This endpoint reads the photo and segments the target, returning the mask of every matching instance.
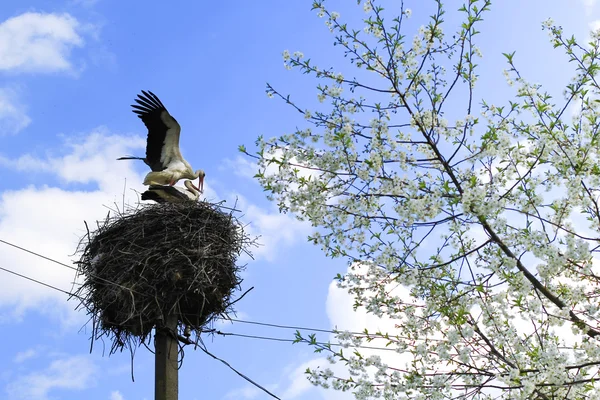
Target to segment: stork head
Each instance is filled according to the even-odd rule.
[[[195,171],[195,174],[198,178],[199,182],[198,186],[197,190],[198,189],[200,193],[203,193],[203,185],[205,176],[205,172],[202,170],[200,169]]]

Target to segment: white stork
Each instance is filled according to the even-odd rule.
[[[191,180],[186,180],[184,183],[187,189],[175,186],[150,185],[149,189],[142,193],[141,198],[143,200],[152,200],[158,203],[163,203],[167,202],[174,203],[182,203],[188,201],[197,201],[201,192],[199,188],[195,186]]]
[[[146,175],[143,185],[168,185],[173,186],[179,179],[199,179],[199,187],[202,192],[205,174],[203,170],[193,171],[192,167],[182,156],[179,147],[179,140],[181,128],[177,121],[171,116],[157,96],[151,92],[142,90],[143,96],[139,94],[135,100],[138,104],[132,106],[133,110],[144,123],[148,130],[145,158],[130,156],[118,158],[118,160],[138,159],[143,161],[153,170]]]

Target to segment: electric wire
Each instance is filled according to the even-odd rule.
[[[244,338],[293,343],[304,342],[321,346],[352,347],[376,350],[395,351],[393,348],[388,348],[369,346],[365,346],[359,345],[355,346],[351,346],[339,343],[312,342],[305,339],[304,340],[280,338],[243,334],[232,332],[224,332],[212,329],[207,331],[209,333],[213,333],[222,336],[235,336]],[[55,290],[72,297],[81,298],[74,294],[52,285],[3,267],[0,267],[0,270],[44,286]]]
[[[380,338],[387,338],[383,335],[364,332],[356,332],[341,330],[335,330],[318,328],[314,328],[297,326],[277,324],[263,322],[253,321],[249,321],[232,318],[228,318],[229,320],[245,324],[249,324],[277,328],[281,329],[300,330],[318,332],[335,334],[344,333],[349,334],[353,336],[366,336]]]
[[[257,325],[261,326],[272,327],[283,329],[306,330],[317,332],[330,333],[338,333],[337,331],[325,329],[315,328],[310,328],[295,326],[284,325],[268,323],[263,322],[251,321],[242,320],[233,318],[229,318],[231,321],[236,322],[247,324]],[[354,332],[350,332],[351,334],[360,335],[361,333]]]
[[[262,322],[239,320],[241,319],[228,318],[229,320],[240,323],[249,324],[286,329],[302,330],[327,333],[338,333],[338,332],[331,330],[316,328],[310,328],[277,324],[274,324]],[[17,249],[28,253],[64,267],[77,271],[78,269],[72,266],[36,252],[2,239],[0,239],[0,243],[2,243]],[[134,293],[141,295],[143,294],[122,286],[117,283],[100,277],[94,276],[95,277],[106,282],[120,287],[124,289],[130,290]],[[363,335],[365,333],[349,332],[354,335]],[[44,283],[40,283],[46,286],[51,286]],[[32,278],[24,277],[27,279],[33,280]],[[7,271],[15,274],[15,272]],[[70,292],[69,295],[73,295]],[[54,289],[61,290],[56,288]]]
[[[268,394],[272,397],[278,400],[282,400],[281,399],[262,386],[257,383],[244,374],[235,369],[231,364],[208,351],[204,345],[201,345],[197,347],[206,354],[214,359],[219,361],[225,365],[233,371],[238,375],[255,386],[262,390]]]
[[[23,251],[41,258],[52,262],[75,271],[78,271],[78,269],[72,266],[49,257],[25,248],[6,241],[0,238],[0,243],[2,243],[17,249]],[[123,289],[142,296],[147,296],[147,295],[121,285],[120,284],[102,277],[92,274],[93,277],[99,280],[112,285],[119,287]],[[73,294],[69,294],[76,297],[78,297]]]
[[[77,271],[77,268],[74,267],[56,260],[33,251],[17,245],[6,241],[2,239],[0,239],[0,243],[2,243],[12,247],[31,254],[57,264],[71,269]]]
[[[398,339],[414,340],[418,340],[395,335],[389,336],[378,334],[362,332],[353,332],[341,330],[336,330],[317,328],[278,324],[254,321],[249,321],[232,318],[227,319],[235,322],[260,326],[271,327],[281,329],[291,329],[299,331],[306,331],[328,333],[334,334],[345,333],[355,336],[386,339],[390,340],[391,337]],[[28,253],[70,269],[77,271],[77,268],[64,263],[23,247],[4,240],[0,238],[0,242],[17,249]],[[72,293],[67,292],[48,284],[3,268],[2,270],[35,282],[62,292],[74,297],[81,298]],[[148,295],[136,291],[104,278],[95,276],[96,278],[108,283],[142,296]],[[287,342],[294,342],[294,339],[289,339],[258,337],[256,339],[260,339]],[[362,348],[369,348],[383,350],[394,350],[388,348],[365,346]],[[436,341],[444,341],[437,339],[429,338],[429,340]],[[231,334],[231,336],[238,336],[242,334]],[[337,346],[342,344],[331,344]]]
[[[273,341],[281,342],[296,343],[303,342],[307,343],[326,347],[331,346],[335,347],[352,348],[369,349],[373,350],[392,351],[398,351],[393,348],[388,348],[372,346],[356,345],[348,345],[340,343],[321,342],[313,341],[309,341],[305,339],[301,340],[295,339],[278,338],[262,336],[254,335],[243,334],[230,332],[223,332],[219,330],[214,330],[213,333],[218,335],[227,336],[234,336],[253,339]]]
[[[70,296],[77,297],[77,296],[69,292],[52,285],[38,280],[25,275],[21,274],[9,269],[0,266],[0,270],[4,271],[6,272],[17,276],[33,282],[61,292]]]
[[[241,377],[252,384],[265,392],[276,399],[281,400],[281,399],[268,390],[251,379],[247,376],[236,369],[230,364],[226,361],[216,356],[210,352],[203,345],[198,347],[206,354],[213,358],[223,363]],[[52,285],[30,277],[0,266],[0,270],[14,275],[30,281],[44,286],[55,290],[73,297],[79,298],[79,297],[69,292]]]
[[[442,342],[442,339],[428,338],[429,339],[412,338],[396,335],[385,335],[377,333],[361,332],[357,332],[342,330],[336,330],[316,328],[288,325],[277,324],[255,321],[250,321],[233,318],[226,318],[229,320],[235,322],[254,325],[270,327],[281,329],[285,329],[301,331],[307,331],[337,334],[343,333],[348,335],[362,337],[372,339],[385,339],[389,340],[394,339],[415,340],[427,340],[437,342]]]

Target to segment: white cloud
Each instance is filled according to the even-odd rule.
[[[122,394],[118,391],[112,391],[110,395],[110,400],[124,400],[124,398]]]
[[[227,168],[232,170],[235,174],[241,177],[250,179],[254,179],[254,175],[258,172],[258,165],[254,162],[250,161],[247,156],[245,157],[239,155],[234,159],[226,159],[221,167],[221,169]]]
[[[596,42],[594,38],[596,33],[600,31],[600,19],[597,19],[592,21],[588,23],[588,27],[590,31],[585,43],[581,43],[588,49],[592,49],[592,44],[590,43]]]
[[[323,357],[315,359],[303,363],[292,371],[288,378],[290,382],[285,391],[281,394],[281,398],[290,400],[295,399],[306,393],[316,387],[307,379],[306,370],[308,368],[313,369],[323,365],[328,365],[328,361]]]
[[[225,394],[224,399],[243,399],[250,400],[255,399],[261,394],[265,394],[262,390],[255,386],[248,385],[248,386],[241,388],[232,390]]]
[[[72,48],[83,46],[83,39],[78,32],[79,22],[69,14],[61,14],[28,12],[8,19],[0,24],[0,70],[6,70],[42,72],[67,71],[73,69],[69,58]]]
[[[247,228],[248,232],[251,236],[260,236],[258,240],[260,247],[250,249],[255,259],[260,258],[270,261],[274,261],[276,257],[284,247],[288,247],[300,241],[306,241],[306,237],[309,233],[311,229],[309,223],[299,221],[289,214],[282,214],[274,207],[268,210],[249,203],[242,197],[238,194],[237,198],[238,204],[236,209],[243,210],[244,217],[241,220],[249,224]]]
[[[243,156],[239,155],[234,159],[225,159],[224,166],[233,170],[236,175],[254,180],[254,176],[259,170],[258,163],[251,161],[249,156]],[[289,162],[297,172],[298,177],[309,179],[317,179],[321,176],[321,172],[316,168],[311,168],[310,164],[298,162],[297,157],[292,157]],[[284,156],[284,151],[281,149],[276,149],[271,152],[265,153],[264,159],[283,160]],[[263,174],[266,176],[271,176],[277,174],[280,166],[276,163],[272,163],[267,165]],[[293,191],[297,188],[297,184],[292,184],[291,187]]]
[[[283,246],[291,246],[299,241],[305,242],[312,229],[310,223],[297,220],[293,215],[280,213],[276,206],[272,205],[267,209],[251,204],[242,196],[236,194],[231,197],[232,203],[237,202],[237,209],[243,210],[244,216],[243,221],[249,223],[248,228],[250,235],[260,235],[258,242],[260,246],[252,250],[254,257],[273,261]],[[232,159],[226,159],[224,165],[232,170],[237,175],[254,181],[254,176],[258,171],[257,164],[241,156]],[[305,177],[316,176],[315,172],[301,167],[299,174]],[[266,175],[271,175],[276,172],[277,166],[272,165],[267,168]],[[279,157],[281,152],[277,153]]]
[[[146,143],[144,138],[136,136],[129,136],[111,135],[106,128],[99,128],[94,132],[86,137],[85,141],[66,139],[66,146],[71,150],[71,154],[61,157],[48,159],[52,169],[66,183],[97,183],[101,191],[112,193],[123,193],[123,182],[122,177],[133,176],[136,182],[140,181],[140,176],[136,173],[131,174],[133,167],[142,161],[133,162],[119,161],[115,159],[123,155],[130,149],[144,148]]]
[[[36,356],[38,352],[34,349],[31,349],[33,348],[17,353],[15,357],[14,358],[14,362],[17,363],[21,363]]]
[[[0,136],[7,134],[15,134],[19,132],[30,124],[31,120],[26,113],[25,108],[19,101],[14,90],[4,88],[0,88]]]
[[[326,304],[326,308],[331,327],[342,331],[361,332],[367,329],[372,333],[378,332],[392,334],[397,331],[396,325],[400,321],[385,317],[378,317],[372,313],[368,313],[364,307],[354,308],[355,298],[344,289],[339,288],[336,282],[331,282],[329,288]],[[413,358],[409,352],[397,353],[393,351],[365,348],[360,348],[360,353],[365,357],[373,355],[380,356],[383,362],[396,368],[401,368]],[[403,302],[418,304],[418,301],[412,298],[407,287],[391,283],[386,285],[386,292],[391,296],[401,298]],[[357,274],[369,274],[368,266],[355,264],[349,267],[348,271]],[[324,363],[320,366],[331,368],[338,375],[347,375],[347,368],[339,364],[331,365]],[[364,346],[383,348],[387,348],[387,341],[383,339],[375,339],[369,342],[364,342]],[[330,399],[341,399],[350,398],[340,393]],[[333,334],[329,340],[337,342],[337,338]],[[351,353],[353,349],[349,349],[346,353]]]
[[[117,157],[144,146],[143,139],[104,134],[101,130],[91,134],[79,142],[68,141],[69,154],[41,159],[30,156],[19,157],[16,164],[5,158],[0,160],[0,167],[12,164],[17,171],[26,172],[39,168],[62,179],[65,184],[78,183],[91,183],[95,188],[71,191],[60,188],[44,186],[38,187],[31,186],[18,190],[8,190],[0,193],[0,238],[70,265],[79,239],[85,232],[84,220],[91,223],[106,216],[108,206],[125,202],[131,204],[137,203],[137,194],[128,189],[123,194],[125,178],[129,187],[143,190],[141,183],[142,177],[133,170],[133,163],[116,161]],[[59,318],[66,324],[78,322],[84,315],[73,311],[75,301],[67,302],[65,294],[3,272],[0,281],[0,306],[11,307],[13,315],[19,316],[25,311],[32,308]],[[0,243],[0,266],[37,279],[66,291],[71,291],[75,271],[7,246]]]
[[[72,356],[67,358],[55,360],[44,370],[30,373],[24,376],[16,378],[7,388],[8,398],[11,400],[44,400],[49,399],[50,392],[56,389],[69,390],[83,390],[90,387],[94,384],[94,375],[96,371],[96,367],[87,354],[82,356]]]
[[[387,318],[381,318],[369,313],[362,307],[354,311],[354,298],[344,289],[339,288],[336,281],[330,283],[326,304],[326,311],[332,328],[342,331],[361,332],[366,328],[371,332],[395,332],[398,321]],[[306,394],[314,386],[308,381],[305,372],[306,368],[315,369],[331,369],[336,376],[348,376],[348,368],[342,363],[331,364],[323,357],[319,357],[302,364],[292,371],[289,376],[290,382],[286,389],[282,398],[294,399]],[[400,368],[406,363],[410,361],[411,357],[409,353],[400,354],[395,352],[376,349],[359,348],[360,353],[365,357],[376,355],[380,356],[383,362],[394,367]],[[351,392],[343,392],[332,389],[317,388],[312,395],[313,399],[318,393],[320,398],[328,400],[350,400],[355,398]],[[409,302],[411,298],[406,287],[390,284],[387,291],[391,295],[400,297]],[[383,339],[375,339],[369,343],[365,342],[363,346],[386,348],[387,341]],[[359,273],[368,273],[368,268],[364,265],[355,264],[350,266],[348,272]],[[332,344],[339,341],[332,333],[328,339]],[[343,349],[346,354],[352,353],[354,348]]]
[[[570,104],[568,108],[568,114],[571,118],[576,119],[581,115],[581,110],[583,103],[581,99],[578,98],[573,100]]]
[[[381,318],[371,313],[367,313],[364,307],[360,307],[355,310],[354,305],[355,301],[353,296],[344,289],[339,288],[336,281],[330,282],[326,304],[327,313],[331,326],[339,330],[345,330],[357,332],[362,332],[366,327],[371,332],[379,331],[384,332],[395,332],[397,321],[389,318]],[[386,286],[388,295],[402,298],[406,303],[415,301],[410,294],[408,288],[400,285],[391,283]],[[348,273],[361,274],[369,274],[368,267],[363,264],[356,263],[348,267]],[[374,342],[370,342],[374,347],[379,345]]]
[[[51,172],[51,167],[49,163],[45,160],[40,159],[28,154],[23,155],[17,158],[11,158],[0,155],[0,167],[8,168],[16,171],[23,172]]]
[[[597,0],[582,0],[583,5],[586,12],[586,14],[590,15],[593,12],[597,2]]]

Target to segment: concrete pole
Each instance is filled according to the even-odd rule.
[[[178,320],[176,314],[167,316],[165,327],[167,331],[160,329],[156,330],[155,339],[155,400],[178,400],[178,341],[176,337],[177,333],[177,324]],[[167,333],[172,332],[172,334]]]

